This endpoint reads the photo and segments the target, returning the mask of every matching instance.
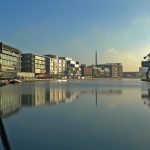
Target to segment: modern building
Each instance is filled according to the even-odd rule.
[[[43,77],[48,76],[47,72],[46,71],[47,66],[46,65],[46,57],[42,55],[40,55],[29,53],[25,53],[27,54],[22,54],[22,56],[21,61],[22,59],[21,67],[22,65],[21,71],[24,72],[30,72],[35,73],[35,76],[38,77]]]
[[[47,63],[48,69],[47,69],[50,74],[50,77],[55,77],[60,78],[65,76],[66,66],[66,61],[65,57],[59,57],[55,55],[44,55],[48,57],[49,57],[49,61],[47,58],[47,62],[50,62],[48,63]]]
[[[65,76],[65,72],[67,67],[67,60],[65,58],[61,57],[59,57],[58,60],[58,73],[59,77],[64,77]]]
[[[77,78],[81,76],[81,70],[79,62],[72,59],[73,58],[66,58],[68,57],[64,58],[66,59],[67,66],[66,64],[67,67],[65,73],[65,75],[69,78]]]
[[[54,78],[58,77],[58,75],[59,61],[58,56],[54,55],[47,54],[46,56],[45,54],[46,58],[46,62],[47,66],[46,64],[47,68],[46,70],[48,71],[46,72],[50,74],[48,75],[52,78]]]
[[[22,64],[21,62],[22,67],[21,71],[24,72],[30,72],[35,73],[35,76],[38,77],[58,78],[61,78],[66,76],[71,77],[76,77],[80,76],[80,69],[79,62],[72,60],[72,58],[63,57],[59,57],[55,55],[48,55],[50,54],[44,55],[37,55],[29,53],[25,54],[22,54]]]
[[[8,45],[4,44],[1,41],[0,43],[0,78],[2,78],[9,79],[14,77],[17,76],[17,72],[20,72],[21,70],[21,51],[18,49]]]

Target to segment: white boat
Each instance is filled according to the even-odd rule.
[[[10,84],[21,83],[24,81],[19,77],[18,76],[14,78],[9,81]]]
[[[65,79],[59,79],[56,81],[61,82],[67,82],[67,80]]]
[[[20,83],[24,82],[22,80],[18,79],[13,79],[8,82],[11,84]]]
[[[0,81],[0,87],[6,85],[6,82],[1,80]]]

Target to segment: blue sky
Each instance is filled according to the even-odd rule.
[[[0,41],[12,46],[20,49],[24,53],[29,52],[41,54],[55,54],[59,56],[68,56],[82,63],[89,65],[94,63],[95,50],[98,52],[98,63],[122,62],[125,71],[137,71],[140,66],[140,62],[146,54],[150,52],[150,0],[12,0],[14,1],[6,0],[0,0],[0,11],[1,9],[0,18],[1,18],[0,25]]]

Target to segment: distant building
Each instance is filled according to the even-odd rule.
[[[1,41],[0,43],[0,78],[12,78],[16,76],[18,71],[19,73],[21,70],[21,51],[18,49],[2,43]]]
[[[102,77],[107,78],[112,77],[110,73],[110,69],[111,70],[107,65],[97,65],[95,68],[94,66],[93,75],[94,78]]]
[[[93,68],[95,67],[91,66],[81,65],[81,76],[86,77],[93,77]]]
[[[113,63],[109,64],[99,64],[96,66],[91,66],[81,65],[81,75],[85,77],[102,78],[100,77],[109,78],[114,77],[119,78],[117,77],[122,77],[123,68],[121,63]]]
[[[100,70],[100,75],[98,76],[107,77],[122,77],[123,73],[123,67],[121,63],[107,63],[105,64],[99,64],[95,67],[98,67],[101,71]]]
[[[92,65],[92,66],[81,65],[81,75],[88,78],[95,78],[106,77],[110,77],[110,70],[109,69],[105,67],[106,68],[101,67],[103,68],[99,67],[96,67]]]

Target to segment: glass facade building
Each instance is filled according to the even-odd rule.
[[[44,77],[46,74],[46,57],[42,55],[38,55],[30,53],[26,53],[28,54],[22,54],[22,56],[21,61],[22,59],[21,66],[22,66],[21,71],[24,72],[29,72],[36,73],[34,74],[38,77],[39,76],[43,77],[42,76]]]
[[[21,51],[18,49],[12,47],[8,45],[4,44],[1,41],[0,44],[0,78],[3,78],[1,79],[6,78],[4,79],[8,78],[12,78],[16,76],[18,71],[19,73],[21,70]]]

